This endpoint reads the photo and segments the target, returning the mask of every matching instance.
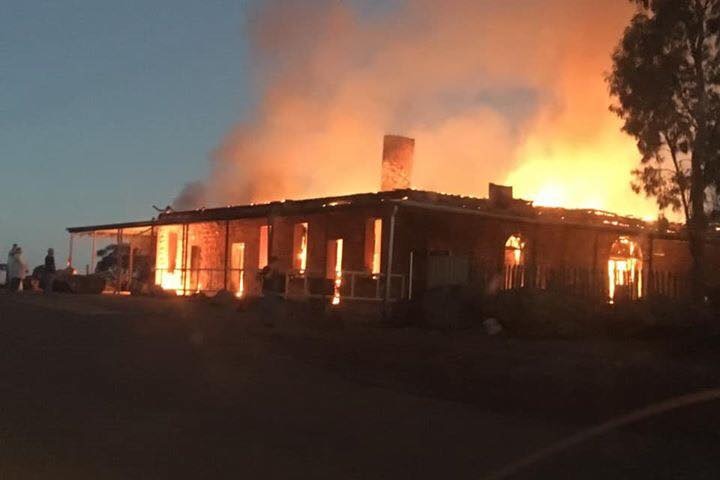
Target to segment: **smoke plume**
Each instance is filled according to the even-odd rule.
[[[250,4],[247,15],[252,77],[260,97],[254,113],[232,128],[212,155],[211,168],[203,187],[191,184],[176,204],[223,204],[379,190],[382,137],[386,132],[416,137],[413,187],[484,197],[489,181],[512,184],[519,195],[547,204],[614,209],[624,213],[649,214],[655,210],[651,202],[635,196],[629,189],[630,171],[638,157],[632,140],[620,133],[618,120],[608,111],[609,99],[603,75],[610,69],[610,55],[633,11],[626,0],[519,0],[508,2],[489,0],[413,0],[389,2],[322,0],[295,1],[273,0]]]

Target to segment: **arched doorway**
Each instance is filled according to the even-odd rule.
[[[637,242],[625,236],[621,236],[611,245],[610,254],[608,262],[608,294],[610,302],[621,299],[633,299],[642,297],[642,252]]]
[[[521,288],[525,286],[525,280],[526,242],[520,234],[516,233],[509,236],[505,242],[504,251],[504,264],[505,278],[504,285],[505,289]]]

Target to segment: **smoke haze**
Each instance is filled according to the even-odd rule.
[[[189,183],[174,204],[182,208],[379,190],[382,138],[388,132],[416,138],[413,187],[476,196],[486,196],[488,181],[511,184],[518,195],[542,204],[600,208],[650,216],[656,211],[653,203],[630,192],[630,173],[638,157],[633,141],[619,131],[620,122],[607,110],[610,103],[603,75],[610,69],[610,54],[634,11],[626,0],[520,0],[509,2],[473,0],[414,0],[385,4],[323,0],[301,2],[277,0],[251,4],[246,15],[252,55],[251,72],[260,94],[256,110],[243,122],[233,127],[212,155],[208,178],[201,184]]]

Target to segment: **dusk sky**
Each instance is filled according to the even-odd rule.
[[[0,143],[2,147],[3,187],[0,192],[0,246],[4,256],[13,241],[24,246],[32,265],[40,262],[47,247],[56,247],[59,258],[64,258],[67,248],[66,226],[148,218],[154,215],[153,204],[164,206],[171,201],[185,181],[202,175],[207,168],[208,152],[215,147],[229,127],[241,117],[251,101],[251,93],[244,74],[246,51],[243,39],[243,1],[232,0],[99,1],[95,0],[5,0],[0,18],[0,49],[3,62],[0,77]]]
[[[619,122],[611,116],[603,74],[609,66],[609,55],[632,11],[626,1],[521,0],[510,9],[491,1],[297,1],[181,0],[127,1],[67,0],[59,1],[5,0],[0,23],[0,108],[3,184],[0,194],[0,247],[4,256],[13,241],[23,246],[32,267],[40,262],[47,247],[55,247],[61,264],[67,253],[67,226],[145,219],[155,215],[152,205],[171,204],[186,183],[201,180],[207,188],[198,204],[218,204],[377,189],[382,133],[400,133],[417,137],[416,187],[485,196],[487,181],[513,183],[519,195],[548,204],[613,209],[622,213],[653,214],[653,205],[632,195],[623,177],[636,161],[633,142],[618,132]],[[566,175],[588,172],[574,184]],[[83,251],[76,266],[87,264],[87,247]],[[574,161],[571,173],[563,166]]]

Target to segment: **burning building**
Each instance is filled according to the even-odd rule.
[[[346,301],[392,301],[420,296],[427,289],[445,285],[472,285],[479,289],[550,288],[611,300],[657,294],[681,296],[687,283],[681,281],[691,262],[683,233],[603,211],[539,207],[513,196],[512,188],[491,184],[488,198],[477,198],[409,189],[414,140],[388,135],[384,143],[382,188],[380,192],[181,211],[168,209],[149,221],[68,228],[72,241],[76,236],[111,236],[117,244],[129,244],[129,258],[120,271],[127,281],[117,283],[122,288],[140,275],[134,269],[134,256],[142,252],[150,258],[151,272],[146,272],[144,280],[181,295],[229,290],[239,297],[261,295],[261,282],[257,274],[272,260],[284,281],[281,291],[288,298],[326,297],[335,304]],[[716,265],[720,260],[720,245],[708,238],[707,258]]]

